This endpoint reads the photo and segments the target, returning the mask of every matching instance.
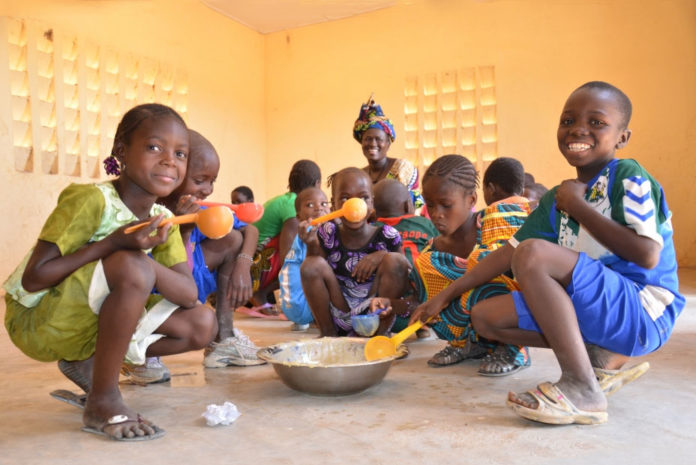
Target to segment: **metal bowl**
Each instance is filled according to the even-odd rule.
[[[285,384],[292,389],[312,395],[325,396],[335,396],[355,394],[381,382],[394,360],[404,353],[405,349],[402,345],[394,356],[370,362],[365,360],[364,349],[367,338],[343,338],[330,338],[310,339],[281,343],[263,348],[258,351],[258,357],[270,363]]]

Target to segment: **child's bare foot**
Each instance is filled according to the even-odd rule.
[[[259,307],[263,305],[268,303],[268,292],[262,289],[259,289],[254,293],[249,301],[254,307]]]
[[[606,411],[607,405],[606,397],[600,390],[595,392],[592,388],[582,384],[561,381],[554,385],[560,393],[578,409],[586,411]],[[522,393],[517,393],[509,392],[507,400],[509,404],[517,404],[530,409],[535,410],[539,408],[539,404],[537,396],[544,396],[544,394],[537,389],[535,392],[536,396],[529,391]],[[552,402],[556,402],[559,399],[548,399]]]
[[[610,370],[618,370],[623,367],[624,364],[627,363],[630,357],[612,352],[596,345],[586,344],[586,349],[592,365],[592,367]]]
[[[128,440],[153,439],[162,435],[165,432],[149,421],[143,418],[125,405],[119,393],[108,396],[103,396],[96,399],[92,392],[88,397],[83,416],[84,430],[90,432],[101,434],[116,440]]]
[[[58,369],[70,380],[83,390],[85,393],[89,393],[91,387],[93,363],[93,355],[87,359],[80,361],[76,361],[58,360]]]
[[[538,403],[537,399],[528,392],[516,393],[509,391],[507,398],[507,405],[517,404],[529,408],[534,409],[538,408]]]

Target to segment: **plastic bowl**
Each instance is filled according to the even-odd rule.
[[[281,343],[263,348],[258,351],[258,356],[271,364],[283,382],[290,388],[308,394],[320,396],[337,396],[354,394],[365,390],[381,382],[385,376],[393,361],[405,351],[402,345],[394,356],[369,362],[365,360],[364,349],[366,338],[331,338],[311,339]]]
[[[379,326],[380,319],[378,314],[364,314],[362,315],[355,315],[351,317],[351,323],[353,328],[356,333],[362,336],[367,337],[373,336],[376,332]]]

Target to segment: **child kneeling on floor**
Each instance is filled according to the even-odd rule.
[[[586,83],[571,93],[563,108],[557,133],[559,149],[570,165],[576,168],[577,179],[566,180],[546,194],[521,228],[507,244],[491,253],[444,292],[415,310],[414,317],[424,320],[439,310],[451,298],[512,267],[522,291],[485,300],[472,307],[473,327],[483,336],[511,343],[552,348],[562,370],[560,381],[542,383],[526,393],[508,395],[508,403],[521,417],[549,424],[596,424],[608,421],[606,396],[642,373],[646,368],[621,370],[604,377],[608,370],[619,370],[630,357],[644,355],[656,350],[666,342],[685,303],[678,290],[677,265],[672,238],[671,217],[662,188],[642,166],[632,159],[615,159],[615,151],[627,145],[630,135],[631,102],[625,94],[611,84],[596,81]]]

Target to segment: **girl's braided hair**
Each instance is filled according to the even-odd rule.
[[[426,171],[422,181],[424,185],[430,177],[441,177],[460,186],[467,192],[473,192],[478,187],[479,183],[478,174],[473,164],[464,156],[453,154],[449,154],[440,157],[433,162]]]

